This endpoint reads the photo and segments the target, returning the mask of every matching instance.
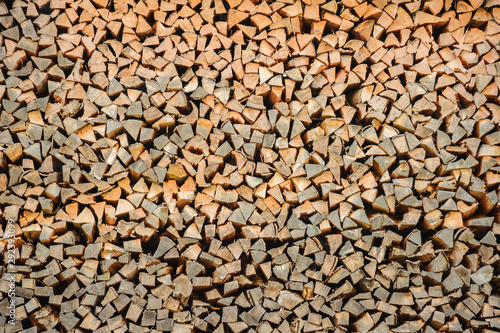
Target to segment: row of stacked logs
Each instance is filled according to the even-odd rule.
[[[9,313],[11,273],[15,278],[15,325],[5,316],[0,316],[0,332],[253,332],[500,332],[500,220],[499,209],[500,157],[500,2],[496,0],[392,0],[276,0],[14,0],[0,2],[0,235],[0,314]],[[8,221],[15,221],[15,266],[8,268]]]

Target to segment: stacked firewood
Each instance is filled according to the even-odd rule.
[[[500,0],[369,0],[275,0],[0,0],[0,254],[0,332],[262,332],[500,332],[500,217],[499,210],[500,156]],[[8,266],[8,220],[15,224],[15,265]],[[15,323],[9,323],[9,305],[15,304]],[[10,290],[10,275],[15,277],[14,298]]]

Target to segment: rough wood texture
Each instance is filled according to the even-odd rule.
[[[0,332],[268,332],[500,332],[500,216],[499,212],[500,156],[500,2],[496,0],[365,1],[291,0],[0,0],[0,277]],[[7,268],[8,220],[15,220],[15,326],[7,322],[10,301]]]

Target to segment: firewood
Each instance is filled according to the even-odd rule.
[[[499,328],[498,261],[499,166],[500,149],[498,93],[499,4],[494,1],[356,2],[351,0],[310,2],[192,1],[29,0],[0,3],[0,208],[2,215],[0,251],[5,270],[0,288],[4,309],[10,304],[9,263],[14,250],[15,325],[0,319],[0,331],[150,331],[186,332],[447,331],[493,331]]]

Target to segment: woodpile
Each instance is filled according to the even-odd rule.
[[[500,332],[500,127],[500,0],[370,0],[301,0],[0,0],[0,216],[0,314],[9,313],[9,273],[15,277],[15,323],[0,315],[0,332],[218,332],[288,333],[293,332]],[[15,221],[15,266],[7,267],[7,221]]]

